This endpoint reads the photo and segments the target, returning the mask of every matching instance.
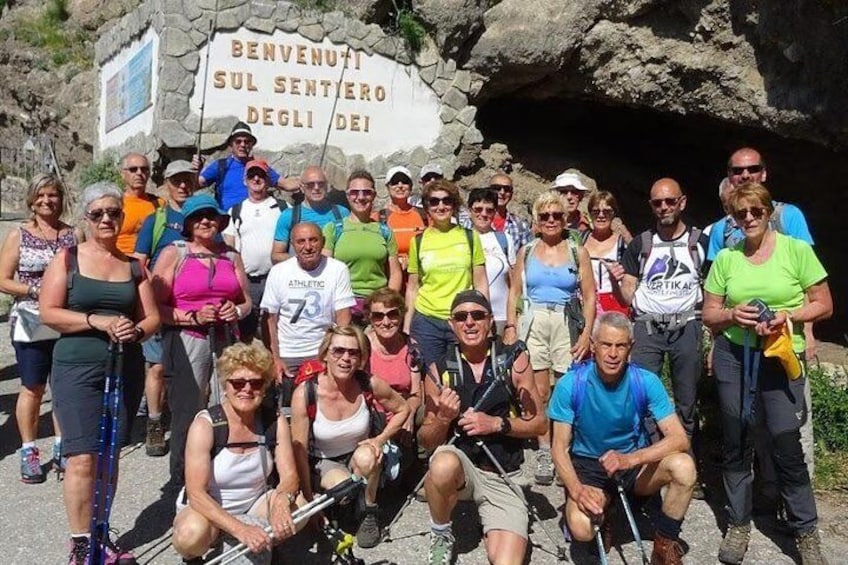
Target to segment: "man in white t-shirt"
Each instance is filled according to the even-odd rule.
[[[701,345],[702,328],[700,312],[703,295],[701,287],[708,240],[698,228],[688,226],[680,219],[686,206],[686,198],[679,184],[673,179],[663,178],[654,183],[650,192],[650,204],[656,220],[656,227],[634,237],[624,254],[621,263],[603,263],[609,270],[613,284],[620,284],[623,300],[633,308],[635,342],[630,360],[657,374],[661,374],[664,359],[667,354],[671,365],[672,384],[676,410],[691,441],[696,425],[696,402],[697,384],[702,372]],[[699,484],[694,497],[704,498]]]
[[[324,240],[321,230],[315,223],[302,222],[295,225],[291,233],[291,241],[295,256],[273,266],[269,272],[261,305],[268,315],[268,332],[278,371],[278,381],[283,385],[283,402],[286,407],[286,393],[301,364],[316,357],[326,329],[334,324],[347,325],[351,320],[350,308],[355,304],[348,267],[340,261],[322,255]]]
[[[511,283],[511,272],[516,260],[515,244],[509,234],[494,230],[493,223],[498,204],[498,194],[487,188],[478,188],[471,191],[468,198],[468,211],[472,229],[479,234],[486,261],[485,265],[489,287],[490,300],[497,334],[502,336],[506,323],[507,300]]]
[[[250,344],[258,332],[267,348],[270,347],[269,337],[264,329],[264,316],[260,306],[268,273],[272,266],[270,255],[273,244],[274,231],[279,217],[286,204],[269,195],[270,169],[268,163],[262,160],[252,160],[246,164],[245,183],[248,188],[248,198],[228,210],[231,220],[223,233],[225,242],[241,254],[250,287],[250,294],[253,306],[250,314],[238,322],[242,341]]]

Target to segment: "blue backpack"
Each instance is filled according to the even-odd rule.
[[[656,423],[650,413],[648,401],[643,378],[643,373],[647,370],[634,363],[628,363],[626,371],[631,396],[637,409],[633,424],[633,433],[638,437],[647,437],[650,444],[659,439]],[[571,403],[574,414],[574,425],[578,421],[580,408],[586,395],[586,388],[589,377],[595,368],[593,360],[579,362],[574,366],[575,380],[571,397]]]

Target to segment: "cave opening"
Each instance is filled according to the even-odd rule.
[[[834,317],[817,325],[817,333],[829,341],[845,342],[844,322],[848,321],[848,308],[840,295],[848,286],[848,265],[845,260],[848,249],[848,191],[848,151],[831,149],[812,142],[786,138],[768,131],[738,126],[707,117],[671,115],[648,109],[611,105],[596,101],[572,99],[538,100],[508,96],[487,101],[479,107],[477,125],[488,142],[507,144],[514,161],[549,180],[565,169],[576,168],[597,181],[598,187],[612,191],[619,200],[625,221],[634,233],[650,226],[651,215],[647,200],[651,184],[661,177],[672,177],[682,184],[687,197],[686,221],[703,227],[723,215],[718,198],[718,184],[725,175],[726,160],[735,149],[749,145],[759,150],[765,159],[768,171],[767,186],[776,200],[794,203],[804,211],[816,244],[816,250],[830,276],[829,281],[835,304]]]

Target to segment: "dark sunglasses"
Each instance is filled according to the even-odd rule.
[[[90,210],[84,215],[91,221],[96,222],[100,222],[105,215],[112,219],[119,219],[123,216],[123,212],[121,208],[103,208],[99,209]]]
[[[574,187],[558,187],[556,190],[561,194],[565,195],[572,194],[579,196],[582,196],[585,192]]]
[[[503,190],[503,191],[511,193],[514,191],[514,187],[512,185],[498,184],[492,184],[488,187],[493,191],[499,191]]]
[[[451,314],[451,318],[456,322],[466,322],[469,316],[470,316],[473,321],[478,322],[487,319],[489,315],[488,312],[481,310],[472,310],[468,311],[456,311]]]
[[[439,205],[439,204],[443,204],[447,206],[453,207],[455,203],[454,197],[450,196],[446,196],[441,198],[437,197],[430,196],[428,200],[429,207],[435,207]]]
[[[650,204],[655,208],[660,208],[664,204],[669,207],[675,206],[680,202],[683,197],[681,195],[680,197],[670,198],[662,198],[650,199]]]
[[[399,308],[394,308],[388,310],[384,312],[376,311],[372,311],[370,314],[370,319],[374,322],[378,323],[382,321],[386,318],[392,321],[396,321],[400,319],[400,312]]]
[[[150,168],[145,166],[130,166],[123,169],[126,171],[128,171],[135,174],[136,173],[141,172],[144,174],[149,174],[150,172]]]
[[[441,175],[436,174],[434,173],[429,173],[421,178],[422,182],[427,183],[431,181],[440,179],[445,178]]]
[[[479,215],[484,214],[493,215],[495,212],[495,208],[490,206],[480,207],[475,206],[471,208],[472,213]]]
[[[190,221],[199,221],[203,219],[208,220],[212,220],[217,221],[220,216],[216,210],[212,209],[203,209],[193,213],[190,217]]]
[[[607,216],[609,217],[615,215],[614,209],[610,208],[594,208],[589,210],[589,214],[593,217]]]
[[[759,164],[753,164],[755,165],[741,166],[734,166],[728,167],[732,175],[742,175],[746,170],[750,174],[755,174],[760,173],[764,169],[763,165]]]
[[[262,169],[257,167],[250,169],[247,173],[247,178],[252,179],[257,176],[258,176],[264,179],[268,179],[268,174]]]
[[[231,379],[228,378],[226,382],[232,386],[234,390],[239,391],[244,389],[248,385],[251,390],[261,390],[264,386],[265,382],[262,378],[254,379],[235,378]]]
[[[328,182],[324,181],[309,181],[307,182],[303,182],[302,185],[306,188],[326,188]]]
[[[391,185],[407,185],[411,186],[412,182],[410,178],[400,175],[401,176],[396,176],[391,179],[389,183]]]
[[[375,194],[375,190],[365,189],[352,189],[347,191],[348,196],[352,198],[373,198]]]
[[[330,355],[335,359],[341,359],[346,352],[350,357],[355,357],[357,358],[361,357],[361,351],[357,348],[347,348],[340,346],[334,346],[329,349]]]
[[[767,208],[761,207],[753,207],[736,210],[733,214],[734,218],[739,222],[743,221],[748,217],[749,213],[756,220],[761,219],[765,214]]]
[[[565,212],[543,212],[538,215],[540,222],[546,222],[551,218],[557,221],[562,221],[565,216]]]

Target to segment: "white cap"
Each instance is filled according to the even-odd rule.
[[[399,173],[404,175],[411,181],[413,177],[412,176],[408,168],[404,166],[395,166],[390,168],[386,174],[385,178],[387,183],[389,183],[395,175],[399,174]]]
[[[420,174],[420,178],[424,178],[427,174],[434,174],[444,177],[444,173],[442,167],[437,163],[429,163],[424,165],[421,169]]]
[[[563,172],[557,176],[552,185],[553,189],[559,188],[572,187],[585,192],[590,190],[582,181],[579,175],[575,173]]]

